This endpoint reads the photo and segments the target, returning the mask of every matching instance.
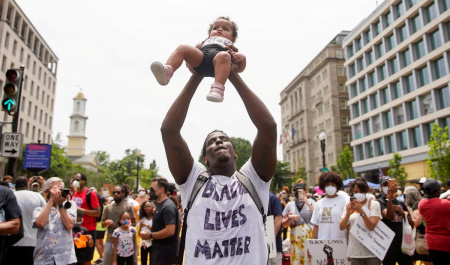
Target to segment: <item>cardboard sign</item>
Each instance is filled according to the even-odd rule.
[[[395,235],[395,233],[380,220],[374,230],[370,231],[365,225],[362,217],[358,217],[351,229],[350,233],[354,236],[370,251],[378,258],[381,260],[383,260],[390,245]]]
[[[311,257],[311,265],[326,265],[330,264],[339,265],[350,265],[350,264],[347,258],[347,241],[344,237],[339,239],[326,239],[322,240],[316,239],[308,239],[308,250]]]
[[[276,242],[276,238],[274,226],[274,218],[272,215],[266,217],[266,222],[265,227],[266,225],[265,231],[266,241],[269,248],[269,258],[275,258],[277,255]]]

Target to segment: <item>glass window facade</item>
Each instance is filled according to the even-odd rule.
[[[404,67],[408,66],[411,62],[412,61],[411,56],[410,50],[408,49],[406,50],[402,52],[401,51],[401,55],[403,63],[403,67]]]
[[[391,74],[395,74],[398,70],[398,61],[397,57],[395,57],[389,61],[391,72]]]
[[[429,22],[436,18],[437,16],[437,9],[435,3],[432,3],[432,4],[425,8],[426,18],[427,18],[427,22]]]
[[[426,54],[425,47],[425,42],[422,40],[416,43],[415,44],[416,55],[416,59],[420,59],[422,57]]]
[[[399,138],[399,140],[400,150],[404,150],[408,149],[407,138],[407,134],[406,130],[404,131],[403,131],[398,134]]]
[[[450,107],[450,90],[448,86],[445,87],[437,90],[437,94],[439,102],[439,109]]]
[[[377,151],[379,156],[384,155],[384,149],[383,138],[379,138],[381,139],[377,139],[375,140]]]
[[[430,38],[431,46],[432,50],[434,50],[442,45],[442,40],[441,38],[439,29],[430,34]]]
[[[427,70],[429,69],[426,65],[425,67],[418,69],[419,77],[419,83],[420,87],[427,85],[430,81],[429,71]]]
[[[411,120],[418,118],[419,114],[418,111],[417,100],[415,100],[408,102],[408,104],[410,117],[410,121]]]
[[[413,33],[417,32],[418,30],[422,28],[422,22],[420,21],[420,17],[418,13],[416,16],[411,19],[412,29]]]
[[[388,112],[384,112],[383,114],[385,129],[392,127],[393,123],[392,124],[391,111],[386,111]]]
[[[444,57],[440,57],[442,58],[436,60],[432,62],[434,67],[435,79],[438,79],[447,75],[446,70],[445,64]]]
[[[390,135],[386,137],[387,143],[387,149],[388,153],[392,153],[395,152],[394,143],[394,135]]]
[[[406,75],[405,80],[406,92],[409,93],[415,90],[415,85],[414,81],[413,74],[411,74],[407,76]]]
[[[402,96],[401,85],[400,86],[400,81],[396,81],[398,82],[393,83],[392,88],[393,86],[393,91],[394,99],[396,99]]]
[[[403,41],[408,37],[406,24],[401,27],[400,27],[398,31],[399,35],[399,42],[402,42]]]
[[[422,145],[421,133],[420,126],[413,128],[411,130],[412,133],[413,147],[418,147]]]

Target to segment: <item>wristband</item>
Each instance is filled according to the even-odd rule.
[[[364,213],[361,213],[360,216],[363,217],[367,214]]]
[[[58,207],[59,209],[64,208],[63,204],[59,204]]]

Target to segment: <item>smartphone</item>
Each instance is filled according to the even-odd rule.
[[[356,198],[354,197],[350,197],[350,201],[356,200]]]
[[[300,199],[304,199],[306,195],[305,190],[301,189],[300,188],[298,192],[299,198]]]
[[[396,185],[396,179],[390,179],[388,183],[388,186],[391,187],[395,185]]]
[[[60,189],[61,192],[61,196],[65,198],[66,197],[70,194],[70,190],[66,188]]]

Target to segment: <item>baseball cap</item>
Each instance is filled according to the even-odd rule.
[[[440,186],[437,180],[433,179],[427,179],[424,183],[424,192],[428,195],[433,195],[436,191],[440,190]]]
[[[426,182],[427,178],[423,177],[419,180],[420,185],[421,184],[422,184]]]
[[[39,186],[39,183],[35,182],[33,182],[31,186],[31,187],[36,186],[40,187]]]
[[[303,183],[295,183],[293,189],[294,190],[301,189],[305,189],[305,184]]]
[[[380,181],[380,185],[384,185],[383,184],[393,178],[389,177],[390,176],[383,176]]]
[[[176,187],[175,183],[169,183],[169,187],[168,190],[170,193],[177,192],[178,190]]]

